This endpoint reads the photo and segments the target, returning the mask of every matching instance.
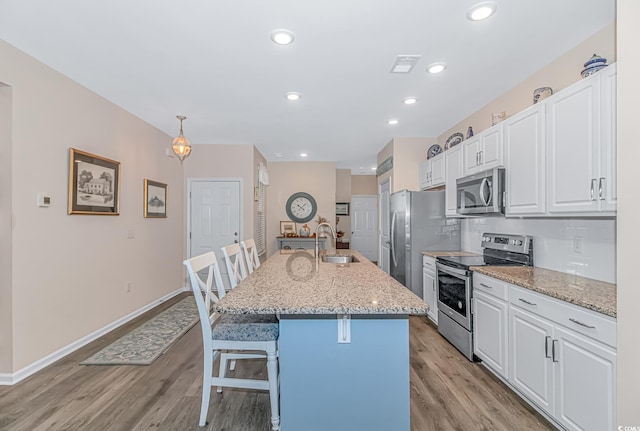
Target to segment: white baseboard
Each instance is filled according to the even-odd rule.
[[[86,336],[81,338],[70,344],[25,367],[13,374],[5,373],[0,373],[0,385],[13,385],[41,370],[51,364],[91,342],[139,316],[160,304],[183,292],[189,291],[190,287],[184,287],[168,294],[115,321],[96,331]]]

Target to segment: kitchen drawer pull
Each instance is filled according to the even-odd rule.
[[[574,323],[590,329],[594,329],[597,327],[590,325],[586,324],[575,319],[571,318],[569,318],[570,321]]]
[[[559,362],[556,358],[556,347],[558,340],[553,340],[552,343],[552,361],[555,362]]]
[[[493,287],[494,286],[490,286],[483,283],[480,283],[480,285],[486,288],[492,289]]]
[[[549,356],[549,341],[551,338],[550,336],[546,336],[545,339],[545,356],[546,358],[550,358],[552,356]]]
[[[535,303],[533,303],[521,298],[519,298],[519,301],[524,302],[526,304],[533,306],[537,306],[537,304]]]

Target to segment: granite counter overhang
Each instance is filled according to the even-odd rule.
[[[276,253],[218,302],[214,306],[215,311],[228,314],[260,314],[329,315],[342,314],[393,315],[426,315],[429,306],[408,289],[380,269],[355,250],[338,250],[338,254],[354,254],[360,262],[341,265],[320,262],[319,271],[315,272],[315,259],[312,251],[283,251]],[[334,249],[327,253],[337,253]]]
[[[517,266],[483,266],[481,267],[471,267],[472,271],[482,274],[552,297],[616,318],[617,289],[615,284],[605,282],[542,268]]]

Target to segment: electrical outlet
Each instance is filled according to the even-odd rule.
[[[573,252],[577,254],[581,254],[583,249],[583,238],[578,236],[574,236],[576,237],[573,237]]]
[[[132,291],[132,284],[134,284],[130,281],[126,282],[126,292],[129,293]]]

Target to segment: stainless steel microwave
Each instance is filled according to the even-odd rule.
[[[505,168],[495,168],[468,176],[460,178],[456,180],[456,187],[457,213],[461,215],[499,215],[504,214],[504,200]]]

